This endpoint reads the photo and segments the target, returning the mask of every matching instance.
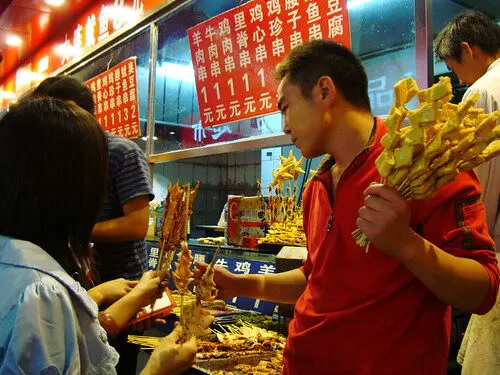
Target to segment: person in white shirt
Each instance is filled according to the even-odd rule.
[[[469,86],[462,100],[465,100],[475,93],[479,93],[479,99],[475,107],[481,108],[488,113],[500,110],[500,26],[486,15],[477,11],[470,11],[456,15],[435,39],[436,56],[445,62],[449,69],[456,74],[462,84]],[[458,362],[462,364],[462,375],[498,375],[500,371],[500,298],[497,298],[497,304],[489,313],[483,316],[472,316],[458,355]],[[489,231],[495,241],[497,256],[500,262],[500,157],[495,157],[475,170],[483,188],[482,198],[485,204]]]

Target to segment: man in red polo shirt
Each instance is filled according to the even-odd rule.
[[[367,77],[360,61],[347,49],[333,42],[319,40],[306,43],[294,49],[277,68],[279,104],[284,120],[286,132],[305,157],[311,158],[327,154],[315,178],[309,183],[303,196],[304,226],[307,238],[308,257],[301,268],[274,275],[235,275],[218,267],[215,278],[222,297],[245,296],[284,303],[296,303],[294,319],[290,325],[288,341],[284,353],[284,374],[429,375],[446,373],[450,325],[450,305],[479,314],[486,313],[494,304],[499,284],[499,271],[493,251],[493,242],[488,234],[478,180],[474,173],[461,173],[455,181],[444,186],[429,200],[407,202],[393,189],[374,182],[381,181],[374,162],[383,149],[379,141],[387,131],[382,120],[372,117],[367,91]],[[372,243],[369,253],[357,246],[351,234],[357,227],[364,232]],[[207,265],[197,263],[198,273]]]

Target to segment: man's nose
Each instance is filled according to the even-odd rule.
[[[282,127],[283,131],[285,134],[289,134],[290,132],[290,130],[284,116],[282,116]]]

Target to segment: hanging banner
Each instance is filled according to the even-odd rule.
[[[93,94],[95,106],[95,116],[105,130],[114,134],[128,138],[136,138],[140,136],[139,114],[137,81],[136,66],[136,57],[131,57],[108,70],[89,80],[85,83],[91,90]]]
[[[208,20],[188,30],[188,34],[197,90],[201,121],[203,127],[219,125],[239,120],[277,112],[277,100],[276,95],[278,83],[274,78],[275,67],[290,50],[304,42],[316,39],[329,39],[334,40],[350,48],[350,33],[346,0],[254,0]]]

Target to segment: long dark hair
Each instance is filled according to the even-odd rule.
[[[44,80],[34,89],[33,94],[53,97],[67,101],[74,101],[79,106],[94,116],[95,105],[92,92],[84,83],[73,77],[66,75],[56,75],[58,76],[49,77]]]
[[[85,275],[90,271],[91,255],[89,244],[91,233],[106,192],[108,158],[107,143],[103,130],[93,116],[77,106],[58,99],[41,97],[23,101],[9,111],[0,121],[0,234],[31,242],[39,246],[56,259],[68,273],[79,272],[81,282],[85,282]]]

